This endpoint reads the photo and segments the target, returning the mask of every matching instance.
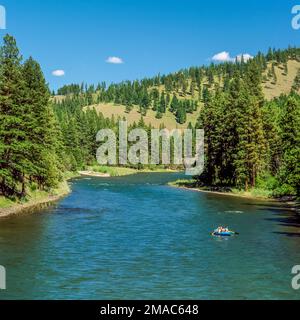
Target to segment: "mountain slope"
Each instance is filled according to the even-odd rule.
[[[282,94],[288,94],[291,90],[295,79],[300,69],[300,62],[295,60],[289,60],[287,63],[287,74],[284,73],[284,68],[283,64],[279,64],[274,67],[277,80],[275,84],[273,77],[263,80],[263,90],[266,100],[271,100],[274,98],[278,97]],[[191,114],[187,114],[187,121],[183,124],[178,124],[174,115],[169,111],[166,112],[161,119],[156,119],[156,112],[152,110],[147,111],[147,113],[144,117],[145,124],[150,124],[157,128],[162,125],[169,129],[180,128],[186,128],[189,123],[193,125],[195,124],[203,106],[203,102],[200,102],[198,111]],[[128,113],[125,105],[110,103],[97,103],[85,108],[94,108],[105,117],[110,118],[114,117],[115,119],[122,118],[120,119],[126,118],[129,124],[140,121],[141,115],[138,107],[136,106]],[[184,95],[180,92],[172,92],[172,94],[176,94],[178,98],[182,100],[187,99],[195,99],[198,93],[198,89],[195,89],[195,93],[193,97],[188,93]],[[268,64],[267,70],[263,75],[267,77],[272,68],[272,64]],[[165,91],[165,87],[160,85],[159,90],[161,92]],[[204,79],[203,86],[207,85],[207,79]],[[217,83],[222,84],[222,81],[220,82],[216,80]]]
[[[288,94],[291,90],[298,72],[300,69],[300,62],[299,62],[295,60],[289,60],[287,64],[288,68],[288,73],[286,76],[284,73],[284,69],[282,65],[276,66],[275,67],[275,71],[277,78],[277,83],[275,84],[270,80],[266,81],[263,85],[263,89],[265,97],[268,101],[276,97],[278,97],[282,94]],[[271,67],[269,64],[268,68],[270,71]],[[265,76],[267,73],[266,71]]]

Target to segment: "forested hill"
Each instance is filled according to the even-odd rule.
[[[131,82],[125,82],[108,86],[104,83],[97,86],[73,85],[62,88],[58,93],[68,97],[61,97],[55,108],[63,124],[63,133],[66,141],[70,141],[70,133],[75,123],[81,132],[90,125],[91,118],[100,117],[100,122],[110,117],[110,125],[115,128],[118,117],[129,119],[133,126],[140,125],[165,126],[172,129],[179,126],[205,130],[205,142],[206,162],[204,174],[199,177],[199,183],[214,186],[226,186],[246,190],[258,188],[265,191],[269,195],[300,195],[300,98],[299,94],[300,84],[300,49],[290,48],[286,50],[271,50],[265,55],[260,53],[252,59],[246,61],[242,58],[234,63],[226,63],[201,67],[195,67],[172,74]],[[79,152],[72,153],[75,163],[85,163],[86,156],[79,157],[81,150],[78,143]],[[81,138],[75,136],[71,140],[75,141]],[[92,127],[88,132],[97,132]],[[110,114],[105,114],[104,110],[109,110]]]
[[[103,83],[97,86],[71,85],[60,89],[58,93],[64,96],[59,99],[52,97],[39,64],[31,57],[24,62],[15,40],[11,35],[6,35],[0,51],[0,208],[2,199],[24,199],[34,191],[49,192],[64,180],[66,172],[84,169],[95,165],[98,145],[95,138],[98,131],[104,128],[111,128],[118,134],[118,117],[108,118],[92,107],[98,104],[109,104],[111,109],[119,110],[121,105],[125,105],[124,115],[129,115],[138,108],[136,121],[128,129],[143,127],[150,133],[151,126],[145,122],[147,115],[153,113],[155,119],[164,121],[169,114],[176,120],[175,124],[187,125],[187,117],[195,117],[194,124],[189,122],[188,127],[194,130],[200,128],[205,130],[205,172],[198,179],[199,183],[215,186],[226,186],[243,190],[259,188],[267,190],[269,196],[296,195],[300,198],[300,97],[298,93],[300,86],[300,75],[299,70],[300,50],[295,48],[282,51],[270,50],[266,56],[260,54],[248,61],[239,61],[206,67],[192,68],[174,74],[131,82],[126,82],[108,87]]]
[[[90,156],[95,148],[94,137],[99,127],[104,124],[108,114],[102,114],[104,108],[108,109],[115,116],[109,119],[109,125],[117,130],[117,117],[131,119],[132,127],[151,125],[156,127],[164,125],[172,129],[180,126],[205,130],[205,142],[206,162],[204,174],[199,177],[199,183],[212,186],[233,187],[244,190],[261,189],[268,195],[300,195],[300,98],[299,94],[300,82],[300,49],[290,48],[286,50],[269,50],[267,55],[260,54],[247,61],[242,60],[234,62],[184,70],[174,74],[107,86],[103,83],[97,86],[71,85],[60,89],[58,93],[68,97],[60,97],[60,103],[56,103],[55,109],[62,125],[63,136],[75,167],[91,160]],[[88,143],[83,143],[88,135]],[[84,136],[77,133],[87,132]],[[89,147],[81,148],[84,144]]]
[[[159,75],[155,77],[132,82],[128,81],[107,86],[105,82],[96,85],[74,84],[65,86],[58,90],[55,100],[59,102],[69,97],[81,97],[81,104],[87,107],[85,109],[94,108],[105,117],[117,119],[118,117],[125,118],[132,124],[139,121],[142,115],[146,124],[150,124],[155,127],[163,125],[168,128],[185,127],[190,123],[194,126],[209,96],[218,90],[227,88],[235,72],[244,73],[247,67],[247,62],[242,58],[234,63],[213,64],[209,66],[193,67],[168,75]],[[253,59],[260,74],[263,93],[266,100],[270,100],[283,94],[289,94],[292,89],[298,92],[300,87],[300,49],[290,48],[286,50],[270,49],[266,55],[260,53]]]

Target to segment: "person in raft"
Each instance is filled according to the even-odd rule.
[[[219,233],[229,232],[229,229],[227,228],[225,228],[221,226],[221,227],[218,228],[217,231]]]

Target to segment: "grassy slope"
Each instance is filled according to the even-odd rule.
[[[105,118],[110,118],[114,116],[116,120],[120,117],[121,119],[126,118],[129,124],[137,123],[141,119],[141,115],[136,107],[129,114],[125,112],[125,106],[120,105],[116,105],[112,103],[103,103],[96,105],[88,107],[91,108],[95,108],[98,112],[103,114]],[[156,112],[149,110],[144,118],[145,124],[150,124],[154,127],[159,128],[159,126],[163,124],[167,129],[185,128],[187,124],[181,125],[177,123],[175,118],[173,114],[169,111],[164,115],[162,119],[155,119]],[[187,114],[187,123],[191,122],[193,125],[196,123],[199,113],[192,114]]]
[[[287,76],[283,75],[283,70],[280,68],[276,66],[275,69],[276,74],[277,78],[277,83],[272,85],[272,81],[268,81],[264,84],[263,88],[265,96],[267,100],[270,100],[281,95],[282,94],[288,94],[290,91],[293,85],[294,80],[300,67],[300,62],[294,61],[294,60],[288,62],[288,72]]]
[[[294,61],[288,61],[288,74],[284,76],[282,66],[276,66],[275,70],[277,77],[277,83],[272,85],[272,80],[269,80],[263,83],[263,89],[266,99],[269,100],[282,94],[288,94],[292,87],[295,78],[300,67],[300,62]],[[122,118],[120,119],[126,118],[129,124],[140,121],[141,116],[136,106],[129,114],[125,112],[125,106],[121,105],[116,105],[112,103],[102,103],[88,107],[89,108],[94,108],[108,118],[115,117],[115,119]],[[163,123],[168,129],[185,128],[190,121],[194,125],[196,122],[203,105],[200,104],[198,111],[193,114],[187,114],[187,124],[181,125],[176,122],[175,117],[171,112],[167,112],[162,119],[155,119],[156,112],[150,110],[144,118],[145,123],[150,124],[158,129]],[[179,99],[192,99],[193,97],[188,94],[184,96],[177,94]],[[162,85],[158,90],[163,91]],[[196,89],[195,94],[195,98],[198,94]],[[271,68],[270,64],[269,68]]]
[[[105,166],[96,165],[87,168],[93,172],[98,173],[108,174],[112,177],[118,177],[131,175],[139,173],[144,173],[155,172],[155,173],[162,172],[160,173],[169,172],[176,172],[169,169],[166,169],[162,167],[156,166],[150,167],[146,169],[138,169],[123,167],[113,167]]]

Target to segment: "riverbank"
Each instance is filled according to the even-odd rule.
[[[81,176],[100,177],[104,178],[111,177],[116,177],[127,176],[136,174],[141,173],[165,173],[178,172],[177,170],[167,169],[161,167],[155,166],[150,168],[140,169],[124,167],[114,167],[106,166],[94,165],[96,166],[88,167],[86,171],[80,171],[79,174],[83,175]]]
[[[0,219],[10,216],[30,212],[48,205],[61,199],[69,194],[71,190],[66,181],[83,176],[91,177],[104,178],[127,176],[142,173],[153,173],[176,172],[178,171],[174,170],[161,168],[143,169],[142,170],[130,168],[122,167],[94,166],[92,167],[88,167],[87,170],[76,172],[66,172],[64,175],[65,181],[61,183],[58,187],[48,192],[42,191],[35,191],[30,193],[24,202],[16,202],[0,196]]]
[[[28,197],[26,202],[15,202],[4,197],[0,197],[0,219],[5,218],[9,216],[21,214],[29,212],[32,212],[37,209],[45,207],[54,202],[55,202],[68,195],[71,191],[67,181],[64,181],[56,188],[48,192],[44,191],[35,191],[30,193]],[[72,178],[76,176],[72,175]]]
[[[112,176],[110,174],[106,174],[93,171],[87,170],[89,171],[80,171],[78,172],[80,176],[97,177],[104,178],[108,178]]]
[[[237,197],[250,199],[254,199],[268,201],[279,201],[284,202],[291,205],[295,207],[299,210],[299,202],[295,201],[291,201],[290,199],[279,199],[272,196],[272,191],[263,189],[256,188],[249,191],[248,192],[241,190],[229,188],[209,187],[205,186],[201,187],[197,186],[196,180],[179,180],[169,183],[169,186],[198,192],[209,193],[226,196]]]

